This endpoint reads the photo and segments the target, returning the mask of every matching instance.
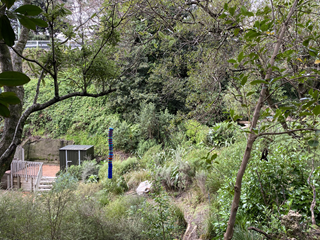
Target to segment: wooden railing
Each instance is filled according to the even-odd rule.
[[[43,163],[41,162],[31,162],[27,161],[13,160],[11,164],[11,186],[13,186],[13,177],[17,177],[17,176],[25,178],[27,182],[29,177],[35,179],[34,186],[34,190],[37,190],[40,180],[42,177],[42,167]]]
[[[40,181],[42,177],[43,169],[42,171],[42,167],[43,163],[42,165],[41,163],[40,168],[38,172],[38,174],[34,183],[34,191],[37,192],[38,190]]]

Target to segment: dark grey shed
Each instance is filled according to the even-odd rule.
[[[94,157],[94,146],[92,145],[68,145],[64,147],[59,149],[60,163],[60,169],[67,169],[69,166],[74,165],[80,165],[83,161],[88,160],[92,160]]]

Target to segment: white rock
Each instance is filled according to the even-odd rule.
[[[136,190],[137,194],[139,195],[143,195],[144,193],[148,193],[150,190],[152,183],[151,183],[148,181],[143,181],[145,182],[141,182]]]

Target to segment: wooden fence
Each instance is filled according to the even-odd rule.
[[[26,186],[24,190],[36,191],[38,188],[39,183],[41,178],[42,178],[42,167],[43,163],[41,162],[31,162],[27,161],[13,160],[11,164],[11,188],[13,188],[14,184],[14,178],[17,178],[17,182],[18,188],[20,188],[21,184]]]

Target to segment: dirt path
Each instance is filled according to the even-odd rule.
[[[201,239],[201,236],[204,232],[204,225],[205,219],[206,219],[209,212],[209,208],[208,203],[203,203],[193,204],[191,203],[192,199],[194,199],[193,193],[191,190],[190,192],[186,192],[181,194],[179,197],[175,199],[175,203],[182,209],[183,209],[185,220],[187,221],[188,225],[185,233],[183,237],[183,240],[196,240]]]
[[[55,177],[57,172],[61,171],[60,170],[60,166],[59,165],[45,164],[43,166],[43,174],[41,175],[49,177]]]

